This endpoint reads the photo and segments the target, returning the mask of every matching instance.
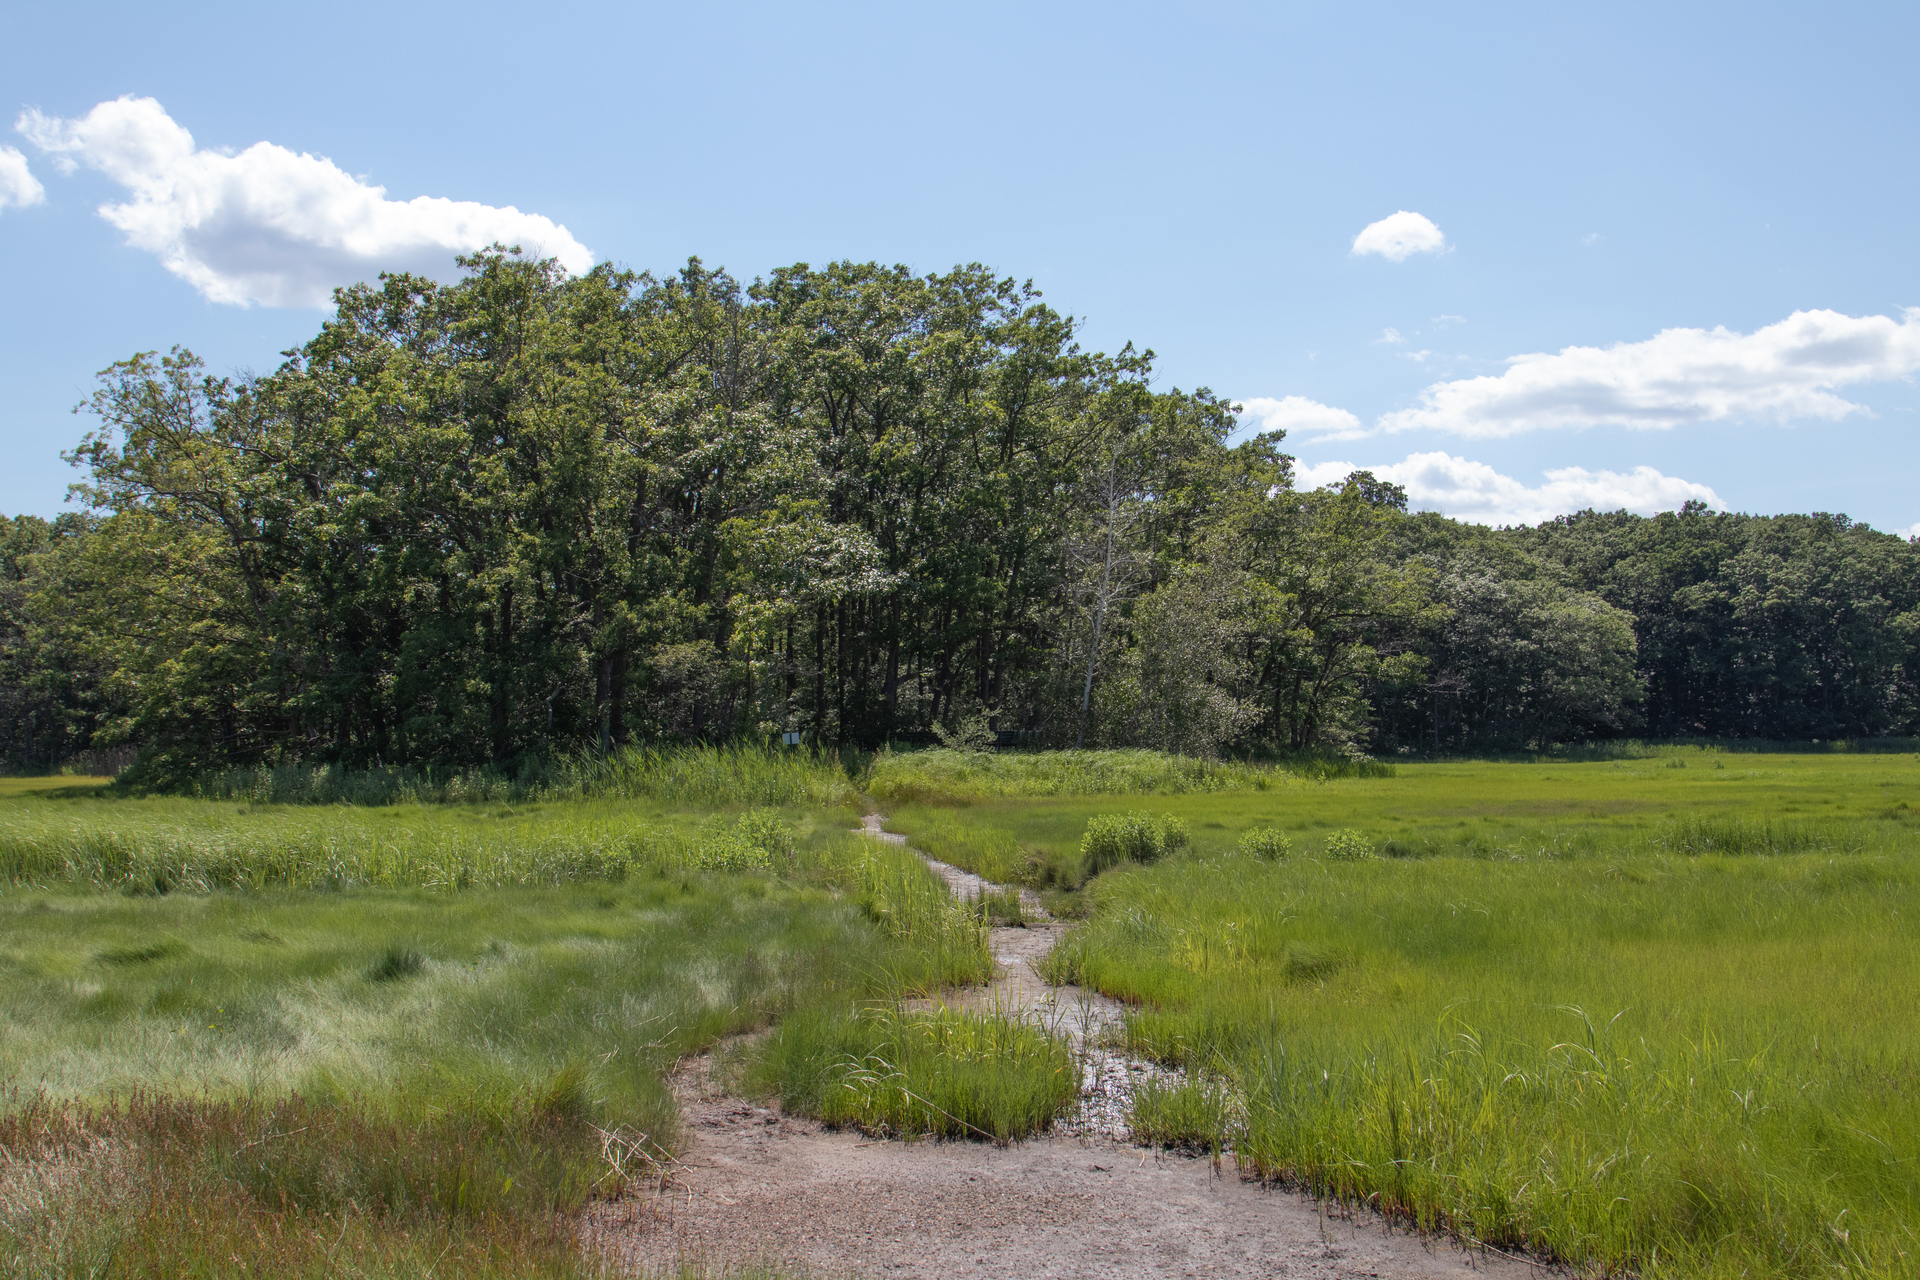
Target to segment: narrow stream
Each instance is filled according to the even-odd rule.
[[[1068,1038],[1081,1065],[1081,1105],[1074,1113],[1055,1122],[1051,1133],[1064,1136],[1101,1135],[1128,1140],[1127,1118],[1136,1086],[1143,1080],[1177,1082],[1182,1074],[1111,1049],[1109,1042],[1123,1029],[1128,1010],[1124,1003],[1082,986],[1047,984],[1034,969],[1070,926],[1053,919],[1030,890],[1019,889],[1022,913],[1030,922],[1024,927],[998,927],[990,930],[989,946],[999,972],[990,985],[953,992],[937,1003],[1034,1022],[1050,1033]],[[1005,893],[1008,888],[914,850],[945,882],[956,897],[966,900]],[[884,816],[868,814],[860,833],[894,844],[907,845],[907,837],[883,830]],[[918,1007],[932,1008],[935,1001],[921,1001]]]

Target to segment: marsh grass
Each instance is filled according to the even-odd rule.
[[[1479,755],[1472,760],[1537,763],[1578,763],[1653,760],[1706,763],[1709,768],[1714,757],[1857,755],[1910,755],[1920,752],[1920,738],[1893,737],[1795,741],[1748,738],[1687,738],[1658,740],[1612,739],[1554,745],[1550,750]],[[1408,754],[1421,756],[1415,748]]]
[[[1216,1075],[1199,1074],[1193,1077],[1164,1077],[1144,1075],[1134,1083],[1126,1118],[1127,1129],[1134,1140],[1144,1144],[1220,1155],[1228,1145],[1242,1138],[1245,1120],[1244,1099],[1229,1081]]]
[[[1391,779],[1358,777],[1268,791],[1169,796],[1158,805],[1187,819],[1193,850],[1150,866],[1120,861],[1076,896],[1092,915],[1039,966],[1046,981],[1082,983],[1135,1004],[1124,1034],[1127,1051],[1187,1073],[1141,1091],[1129,1119],[1144,1140],[1234,1153],[1261,1175],[1500,1247],[1559,1257],[1587,1270],[1659,1276],[1912,1276],[1920,1273],[1920,1070],[1911,1048],[1920,1038],[1920,762],[1910,755],[1729,753],[1679,744],[1568,763],[1409,762]],[[1116,797],[1054,795],[980,800],[965,808],[898,805],[889,823],[957,866],[1057,866],[1094,820],[1135,807]]]
[[[0,805],[0,887],[26,888],[68,885],[146,895],[292,887],[336,891],[365,887],[438,889],[543,887],[691,870],[791,869],[806,843],[851,821],[851,815],[840,811],[751,809],[744,813],[692,813],[610,801],[487,806],[374,808],[233,804],[165,798],[125,800],[87,796],[58,800],[29,795]]]
[[[549,886],[211,889],[127,894],[67,881],[0,894],[0,1075],[16,1091],[0,1102],[0,1275],[578,1276],[601,1272],[568,1223],[589,1197],[618,1193],[622,1178],[654,1168],[679,1141],[679,1112],[662,1078],[675,1062],[727,1036],[763,1028],[795,1008],[842,1007],[981,974],[984,955],[976,916],[947,900],[944,917],[907,877],[862,868],[872,843],[754,810],[688,824],[755,847],[760,869],[723,874],[658,863],[618,879],[573,879]],[[928,1093],[964,1108],[970,1086],[927,1059]],[[279,809],[262,818],[351,818],[357,811]],[[167,801],[162,813],[176,821],[190,802]],[[138,814],[147,802],[121,801],[112,811]]]
[[[1861,854],[1880,842],[1867,822],[1752,819],[1736,815],[1700,814],[1665,822],[1645,837],[1640,845],[1646,852],[1682,855],[1775,856],[1798,854]]]
[[[176,790],[195,798],[248,803],[375,806],[438,803],[519,804],[571,800],[640,800],[685,807],[722,808],[742,805],[827,807],[849,803],[854,791],[839,757],[830,753],[747,744],[727,746],[627,747],[608,753],[528,761],[517,767],[393,767],[360,769],[294,764],[217,771],[200,775]],[[131,792],[141,791],[137,770],[121,787]]]
[[[1157,816],[1147,811],[1131,811],[1117,814],[1099,814],[1090,818],[1080,844],[1080,855],[1084,875],[1090,877],[1129,862],[1147,864],[1184,852],[1192,842],[1186,823],[1177,815],[1164,813]]]
[[[887,824],[888,829],[908,836],[914,846],[937,859],[970,871],[993,883],[1034,885],[1059,882],[1062,871],[1053,869],[1046,852],[1025,848],[1006,829],[969,820],[964,812],[942,807],[915,808],[905,821],[890,815]],[[1073,879],[1071,869],[1066,869],[1067,876]]]
[[[1140,1132],[1183,1144],[1230,1146],[1260,1174],[1499,1246],[1553,1255],[1591,1269],[1655,1275],[1914,1275],[1920,1192],[1920,1071],[1910,1047],[1920,1038],[1920,878],[1913,855],[1649,853],[1559,861],[1204,858],[1131,869],[1100,880],[1094,919],[1057,947],[1051,979],[1075,980],[1138,1004],[1126,1030],[1129,1051],[1193,1073],[1202,1092],[1148,1094]]]
[[[789,1109],[818,1116],[829,1124],[852,1126],[877,1134],[1009,1141],[1043,1131],[1078,1100],[1079,1070],[1068,1042],[1020,1019],[941,1006],[925,1012],[903,1012],[894,1007],[870,1006],[862,1009],[814,1010],[783,1020],[751,1077]]]
[[[83,1104],[28,1097],[0,1111],[0,1275],[162,1277],[227,1274],[416,1276],[427,1275],[575,1277],[596,1273],[562,1218],[594,1196],[619,1194],[623,1183],[599,1156],[598,1136],[575,1116],[552,1114],[527,1094],[505,1107],[437,1109],[417,1116],[405,1105],[315,1103],[299,1096],[215,1101],[137,1094],[117,1101]]]
[[[1199,759],[1146,750],[1059,751],[990,753],[935,749],[882,753],[873,759],[865,780],[865,790],[876,799],[896,803],[956,803],[1013,796],[1181,794],[1245,790],[1266,791],[1298,783],[1297,775],[1270,765]]]
[[[68,785],[12,788],[0,801],[0,1077],[17,1091],[0,1105],[0,1275],[576,1275],[600,1270],[566,1224],[584,1202],[664,1159],[680,1139],[678,1110],[662,1078],[675,1062],[722,1039],[790,1018],[858,1023],[859,1033],[814,1043],[821,1071],[846,1058],[832,1102],[849,1124],[848,1088],[865,1079],[857,1121],[881,1129],[1014,1137],[1047,1122],[1058,1103],[1045,1038],[972,1016],[885,1019],[855,1011],[991,976],[986,940],[994,903],[957,903],[917,855],[847,833],[855,815],[816,808],[685,811],[621,802],[359,807],[115,798]]]
[[[1668,853],[1894,853],[1920,847],[1920,758],[1843,753],[1804,756],[1695,754],[1706,763],[1682,770],[1667,769],[1663,757],[1583,763],[1403,763],[1392,778],[1357,777],[1291,785],[1281,789],[1164,796],[1151,807],[1183,818],[1191,832],[1193,853],[1201,858],[1231,857],[1245,832],[1264,829],[1270,840],[1290,842],[1296,858],[1322,858],[1335,831],[1355,832],[1384,859],[1463,858],[1494,860],[1581,859]],[[980,799],[966,806],[902,803],[888,808],[888,825],[941,859],[1004,883],[1047,889],[1079,889],[1086,878],[1077,853],[1090,820],[1142,807],[1124,796],[1060,795]]]
[[[533,1082],[574,1079],[597,1124],[631,1126],[671,1141],[676,1113],[660,1076],[679,1057],[723,1036],[763,1027],[796,1002],[875,991],[889,973],[938,974],[942,957],[914,960],[913,943],[887,938],[853,902],[767,876],[653,878],[617,884],[436,893],[380,889],[322,895],[294,890],[137,898],[61,891],[0,898],[0,1006],[0,1078],[65,1099],[116,1097],[143,1090],[220,1099],[286,1091],[321,1100],[384,1091],[507,1098]]]
[[[911,968],[897,968],[889,974],[890,984],[902,995],[924,994],[945,987],[977,984],[989,980],[995,968],[988,945],[989,913],[957,900],[940,877],[918,855],[903,845],[860,836],[847,836],[855,899],[888,934],[906,944],[901,957]]]

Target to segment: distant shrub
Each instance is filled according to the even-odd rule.
[[[1278,861],[1292,854],[1292,840],[1276,828],[1259,827],[1247,830],[1240,836],[1239,851],[1243,856],[1250,856],[1265,861]]]
[[[1158,819],[1144,810],[1129,813],[1097,816],[1090,819],[1080,847],[1087,875],[1092,876],[1125,862],[1151,863],[1184,850],[1190,845],[1190,834],[1184,822],[1173,814],[1163,814]]]
[[[1351,829],[1337,829],[1327,836],[1324,847],[1325,857],[1337,860],[1356,860],[1369,859],[1376,856],[1375,846],[1361,832]]]

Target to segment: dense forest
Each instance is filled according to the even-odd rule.
[[[1493,530],[1408,511],[1405,492],[1362,471],[1334,487],[1299,492],[1278,432],[1230,445],[1235,407],[1208,391],[1156,390],[1150,352],[1090,353],[1036,292],[976,265],[929,277],[873,264],[783,268],[747,287],[695,261],[669,279],[600,267],[584,276],[501,251],[474,257],[453,286],[402,275],[344,291],[319,334],[265,376],[216,378],[189,352],[136,355],[102,373],[76,463],[76,514],[0,519],[0,759],[10,768],[48,768],[85,751],[137,748],[155,780],[233,762],[500,763],[641,743],[799,734],[825,746],[931,741],[1150,746],[1180,752],[1507,750],[1626,734],[1807,739],[1911,734],[1920,729],[1920,548],[1839,516],[1582,513],[1533,528]]]

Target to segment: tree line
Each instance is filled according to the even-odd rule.
[[[1631,733],[1792,738],[1909,734],[1920,724],[1920,554],[1906,541],[1833,516],[1583,513],[1533,528],[1490,530],[1408,511],[1405,492],[1362,471],[1326,489],[1299,491],[1279,432],[1233,442],[1235,406],[1207,390],[1156,389],[1151,351],[1090,352],[1036,291],[975,264],[928,277],[868,262],[782,268],[747,286],[696,261],[666,278],[602,267],[580,276],[499,250],[469,258],[457,284],[399,275],[345,290],[317,335],[264,376],[215,377],[189,351],[138,354],[102,372],[73,461],[84,470],[75,514],[0,519],[0,759],[24,769],[127,743],[156,783],[232,762],[494,763],[652,742],[798,735],[822,746],[914,741],[1153,747],[1185,753],[1508,749]]]

